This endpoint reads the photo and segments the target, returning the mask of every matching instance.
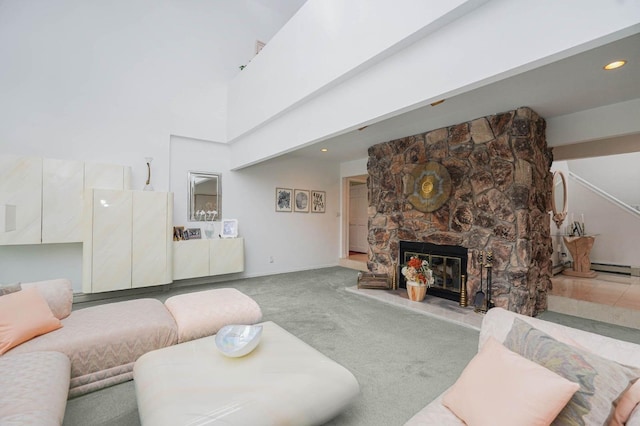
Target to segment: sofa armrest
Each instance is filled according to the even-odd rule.
[[[622,364],[640,368],[640,345],[627,342],[592,333],[543,320],[522,315],[500,308],[493,308],[487,312],[482,324],[479,339],[479,350],[490,336],[502,343],[511,329],[514,319],[518,318],[528,323],[532,326],[548,334],[555,339],[568,344],[579,347],[590,352]]]
[[[61,320],[69,316],[72,310],[73,296],[72,286],[70,280],[66,279],[53,279],[55,280],[50,280],[28,283],[21,283],[22,289],[32,288],[36,288],[45,299],[47,302],[54,316]]]

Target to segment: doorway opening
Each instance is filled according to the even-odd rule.
[[[343,179],[343,205],[342,218],[343,240],[340,262],[341,266],[364,271],[368,271],[367,265],[368,257],[368,191],[366,181],[368,176],[364,175],[349,177]]]

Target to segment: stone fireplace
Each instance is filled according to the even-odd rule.
[[[547,308],[547,291],[550,286],[552,245],[548,212],[551,204],[552,177],[550,170],[552,155],[545,138],[545,121],[529,108],[523,108],[379,144],[370,148],[368,163],[369,219],[368,228],[369,256],[368,267],[372,272],[389,274],[404,261],[400,256],[400,241],[459,247],[467,250],[467,294],[470,302],[480,286],[480,270],[478,255],[480,251],[493,251],[493,271],[492,300],[495,305],[526,315],[534,315]],[[419,167],[429,161],[444,166],[450,177],[450,193],[442,206],[428,213],[416,209],[405,194],[407,178]]]

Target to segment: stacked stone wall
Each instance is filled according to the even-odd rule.
[[[369,269],[373,272],[391,274],[393,266],[398,264],[400,240],[463,246],[469,250],[467,293],[471,300],[480,286],[480,270],[478,255],[480,251],[492,251],[494,256],[492,297],[494,304],[525,315],[534,315],[547,308],[547,291],[550,287],[552,246],[548,213],[551,209],[552,175],[550,171],[552,155],[545,138],[545,121],[529,108],[525,108],[481,118],[472,121],[375,145],[369,149],[368,170],[369,207],[368,214]],[[403,194],[403,180],[415,167],[429,161],[439,162],[448,170],[452,183],[451,195],[444,205],[430,214],[415,210]]]

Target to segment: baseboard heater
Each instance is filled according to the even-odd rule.
[[[595,263],[591,263],[591,269],[595,271],[602,272],[614,273],[623,275],[636,276],[640,276],[640,266],[617,265],[611,264]],[[554,276],[561,273],[565,268],[571,268],[571,262],[564,262],[566,263],[554,265],[552,268],[552,275]]]
[[[596,271],[603,272],[607,272],[620,274],[634,276],[640,276],[640,266],[616,265],[611,264],[595,263],[591,263],[591,269]]]

